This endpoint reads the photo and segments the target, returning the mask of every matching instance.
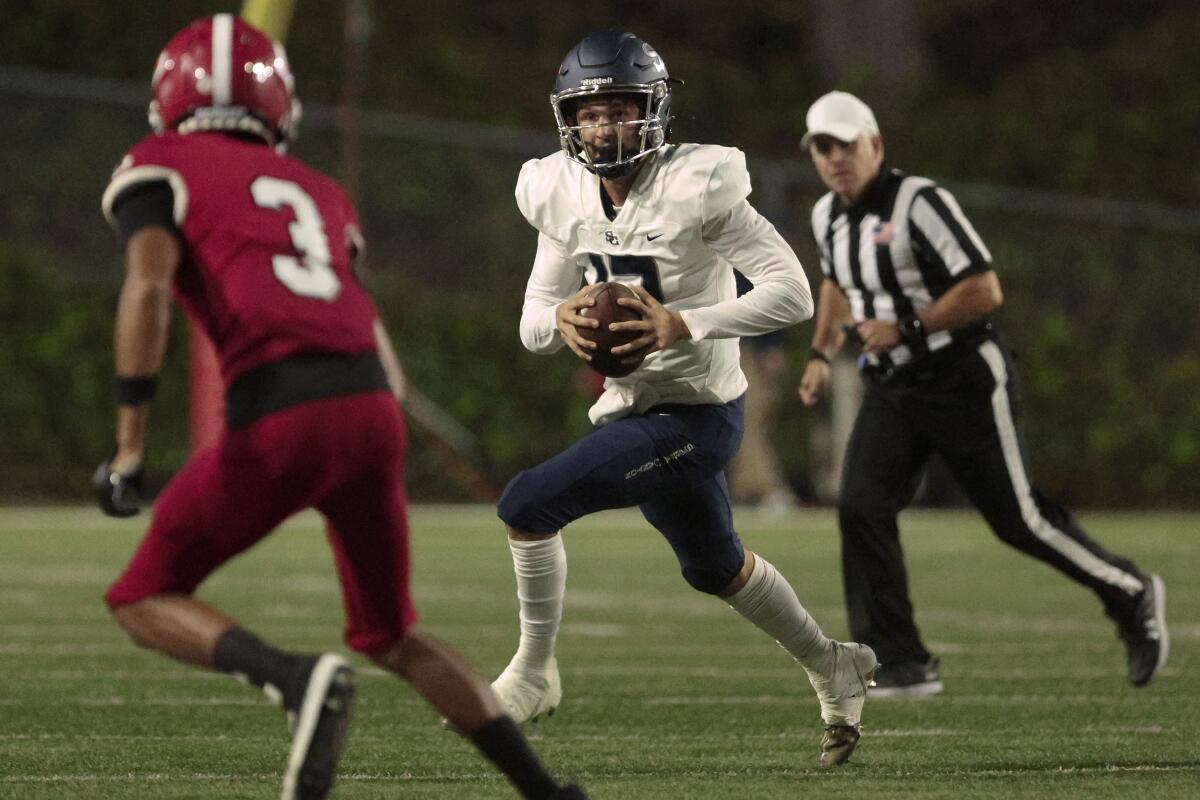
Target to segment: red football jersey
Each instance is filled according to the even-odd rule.
[[[297,353],[360,353],[376,349],[372,328],[377,312],[353,272],[354,255],[362,246],[357,213],[342,188],[331,178],[267,146],[216,133],[166,133],[147,136],[126,155],[104,194],[103,209],[111,221],[113,201],[128,188],[147,181],[166,181],[172,189],[174,222],[182,235],[185,253],[174,283],[175,298],[204,329],[216,346],[226,386],[247,369]]]

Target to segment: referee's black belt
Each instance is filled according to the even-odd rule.
[[[885,364],[864,364],[860,370],[866,378],[888,386],[907,386],[928,383],[942,376],[962,358],[974,352],[983,341],[996,339],[995,332],[991,322],[985,322],[954,331],[954,341],[942,348],[927,353],[916,360],[899,365]]]
[[[376,352],[366,352],[358,355],[336,354],[300,354],[258,366],[237,377],[226,392],[226,423],[229,430],[241,428],[267,415],[302,403],[389,388],[386,374]]]

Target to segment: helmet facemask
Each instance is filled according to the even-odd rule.
[[[179,132],[185,134],[200,131],[216,131],[251,135],[273,146],[285,144],[283,140],[275,132],[245,108],[233,106],[226,107],[200,107],[174,127]]]
[[[670,89],[666,80],[660,80],[647,84],[590,86],[552,94],[551,104],[555,114],[562,150],[571,159],[602,178],[613,179],[625,176],[635,170],[642,161],[665,146],[670,134]],[[576,109],[581,101],[612,95],[634,96],[641,110],[640,119],[602,123],[603,127],[613,126],[617,129],[616,145],[596,153],[585,144],[582,133],[585,129],[601,125],[577,125]],[[630,128],[637,128],[637,140],[634,146],[626,148],[624,132]]]

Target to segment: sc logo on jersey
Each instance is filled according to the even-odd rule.
[[[607,243],[615,246],[620,244],[619,238],[615,232],[611,230],[606,230],[604,234],[604,238]]]

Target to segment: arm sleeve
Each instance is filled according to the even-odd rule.
[[[811,318],[813,311],[813,301],[808,279],[796,255],[772,225],[746,201],[742,200],[722,216],[706,224],[703,229],[705,242],[752,283],[754,288],[737,298],[706,307],[681,312],[694,340],[759,335]]]
[[[909,212],[910,234],[918,256],[944,270],[951,282],[956,282],[970,275],[985,272],[991,268],[991,255],[951,193],[941,187],[930,186],[921,190],[914,199]]]
[[[826,252],[826,248],[823,246],[819,246],[820,258],[820,267],[824,276],[828,278],[833,278],[832,264]]]
[[[582,272],[574,261],[568,256],[560,243],[543,233],[539,233],[537,252],[531,274],[527,283],[520,324],[520,336],[522,343],[529,351],[540,354],[552,353],[562,348],[564,344],[555,324],[555,308],[580,289],[582,282]]]
[[[127,242],[139,229],[150,226],[160,226],[177,231],[174,215],[174,197],[170,184],[165,180],[156,180],[133,184],[118,195],[112,202],[112,223],[122,242]]]

